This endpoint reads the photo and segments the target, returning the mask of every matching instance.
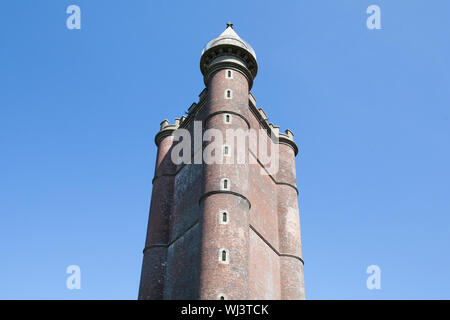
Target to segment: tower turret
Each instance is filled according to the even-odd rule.
[[[200,299],[212,299],[222,296],[232,299],[249,299],[249,272],[248,268],[249,252],[249,213],[251,205],[249,199],[249,167],[247,158],[240,164],[236,163],[238,152],[248,155],[248,145],[237,146],[234,136],[228,137],[227,130],[246,136],[250,128],[247,120],[250,112],[248,106],[249,90],[257,71],[256,56],[252,47],[238,36],[229,22],[225,31],[219,37],[207,43],[201,58],[201,68],[207,89],[207,99],[205,107],[205,130],[219,130],[224,138],[224,146],[228,148],[229,157],[223,153],[223,163],[204,164],[204,190],[201,203],[202,217],[202,252],[200,286]],[[220,216],[226,214],[226,223],[217,223]],[[225,163],[228,158],[232,159],[230,164]]]
[[[200,66],[201,71],[204,77],[204,82],[207,86],[209,76],[219,69],[227,68],[233,70],[238,70],[244,74],[249,84],[249,89],[251,89],[253,84],[253,79],[257,76],[258,67],[255,50],[247,42],[240,38],[238,34],[234,31],[232,23],[227,23],[227,27],[224,32],[214,39],[208,42],[202,51]]]
[[[139,293],[139,299],[163,299],[164,295],[166,272],[167,251],[168,249],[170,220],[172,209],[174,182],[174,174],[176,167],[170,159],[170,153],[172,149],[174,140],[173,133],[178,127],[177,120],[175,125],[170,125],[168,120],[163,120],[160,125],[160,130],[155,137],[155,142],[158,148],[154,176],[149,220],[147,230],[147,236],[145,245],[141,278]]]

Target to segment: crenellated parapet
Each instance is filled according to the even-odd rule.
[[[269,135],[277,139],[279,144],[280,143],[288,145],[294,150],[296,156],[298,153],[298,147],[294,140],[294,134],[290,129],[286,129],[284,133],[280,131],[280,127],[270,122],[268,117],[263,108],[256,106],[256,100],[252,93],[249,93],[249,107],[256,118]],[[162,121],[160,125],[160,129],[155,138],[156,146],[165,137],[173,134],[174,131],[179,128],[186,128],[192,120],[196,118],[197,114],[201,111],[205,104],[207,92],[206,87],[199,95],[199,101],[192,103],[188,109],[187,116],[183,116],[179,118],[175,118],[174,123],[170,124],[168,119]]]
[[[249,93],[249,106],[255,116],[263,127],[267,130],[268,134],[274,136],[278,138],[278,142],[289,145],[294,151],[296,156],[298,153],[298,147],[294,141],[294,134],[290,129],[286,129],[284,133],[280,132],[280,127],[268,121],[268,117],[264,110],[260,106],[259,109],[256,105],[256,100],[252,93]]]
[[[155,142],[158,147],[160,143],[165,137],[172,135],[175,130],[179,128],[180,123],[180,119],[176,118],[174,124],[170,124],[168,119],[166,119],[161,122],[159,131],[155,137]]]

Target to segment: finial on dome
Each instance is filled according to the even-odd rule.
[[[227,24],[227,29],[229,27],[233,29],[233,23],[229,22],[225,23]]]

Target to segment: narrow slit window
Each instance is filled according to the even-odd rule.
[[[229,264],[229,253],[227,249],[223,248],[219,250],[219,263],[225,264]]]
[[[222,261],[225,262],[227,261],[227,254],[225,250],[222,250],[221,257]]]
[[[229,151],[229,147],[228,145],[224,145],[223,148],[223,155],[228,156],[230,154]]]
[[[219,224],[228,224],[229,222],[229,213],[225,210],[221,210],[223,211],[219,211],[219,215],[218,216],[219,220]]]
[[[225,178],[221,180],[221,190],[229,190],[230,188],[230,182],[228,178]]]
[[[232,99],[232,91],[231,89],[227,89],[226,91],[225,89],[225,98],[228,99]]]
[[[231,70],[227,70],[226,74],[226,78],[231,79],[233,78],[233,75]]]
[[[233,123],[232,122],[231,118],[232,119],[230,114],[225,114],[224,117],[224,123],[229,124]]]

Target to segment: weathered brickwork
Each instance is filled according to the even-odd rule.
[[[174,126],[164,121],[155,139],[158,149],[139,293],[139,299],[274,299],[305,299],[295,161],[297,149],[291,132],[279,133],[279,128],[268,122],[264,112],[257,108],[250,90],[257,72],[257,64],[253,49],[239,38],[230,24],[223,34],[209,43],[202,54],[201,67],[207,88],[201,93],[199,102],[190,106],[188,116],[176,120]],[[174,140],[174,132],[182,127],[191,133],[191,160],[201,155],[207,143],[194,145],[194,127],[200,125],[202,133],[210,129],[220,130],[224,137],[224,144],[230,147],[230,159],[236,159],[238,152],[245,155],[244,163],[193,163],[174,165],[170,153],[179,142]],[[240,149],[236,139],[225,138],[228,128],[246,135],[250,129],[263,129],[269,135],[277,137],[274,141],[267,139],[268,151],[277,152],[279,159],[279,168],[273,173],[259,156],[257,146],[247,143]],[[222,179],[228,179],[228,188],[223,190]],[[225,122],[225,115],[229,115],[230,123]],[[224,212],[226,212],[226,223],[222,221]]]

